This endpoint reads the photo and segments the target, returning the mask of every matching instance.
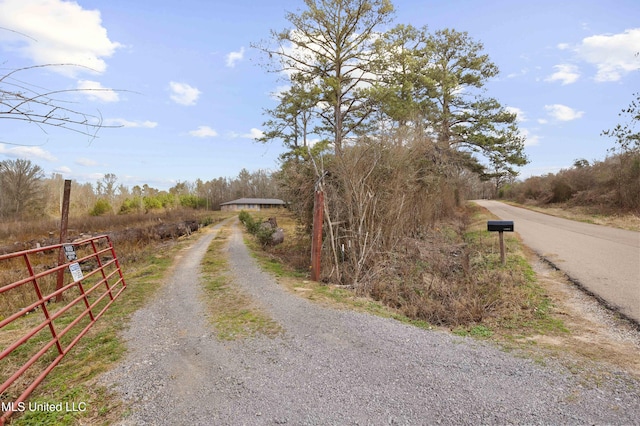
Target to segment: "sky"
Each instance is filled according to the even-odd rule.
[[[250,45],[269,39],[271,32],[292,27],[284,15],[304,9],[303,0],[174,0],[0,0],[0,76],[17,69],[48,64],[79,64],[26,69],[12,75],[14,81],[43,91],[72,90],[62,98],[70,108],[101,117],[108,127],[100,130],[95,139],[63,129],[40,127],[16,120],[0,120],[0,160],[28,159],[43,168],[47,176],[56,173],[83,183],[94,183],[108,173],[115,174],[120,185],[147,185],[164,191],[179,182],[206,181],[220,177],[236,177],[241,170],[278,170],[282,148],[278,142],[263,144],[254,141],[263,133],[264,109],[276,106],[274,95],[284,83],[277,74],[264,69],[265,57]],[[392,25],[409,24],[433,31],[446,28],[467,32],[498,67],[501,73],[486,84],[486,94],[518,114],[518,125],[526,140],[526,154],[531,162],[520,169],[521,177],[551,173],[571,166],[576,159],[603,160],[615,141],[600,134],[625,120],[617,115],[632,102],[634,93],[640,92],[640,1],[634,0],[509,0],[392,0],[396,10]]]

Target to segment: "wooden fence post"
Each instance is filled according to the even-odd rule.
[[[67,236],[70,198],[71,180],[64,180],[64,188],[60,229],[60,244],[66,243]],[[57,272],[57,283],[56,290],[63,288],[64,274],[64,270],[62,269]],[[59,249],[58,262],[58,266],[66,262],[63,246]],[[60,302],[62,299],[62,292],[56,296],[56,302]]]
[[[320,280],[321,262],[322,236],[323,215],[324,207],[324,193],[321,191],[315,191],[313,222],[312,239],[311,262],[311,280],[316,281]]]

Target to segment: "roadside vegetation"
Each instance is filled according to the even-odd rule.
[[[509,204],[546,214],[571,220],[623,229],[640,232],[640,213],[626,212],[618,212],[604,213],[587,206],[570,206],[565,203],[549,204],[541,206],[529,203],[530,202],[521,203],[511,200],[501,200]]]
[[[585,159],[576,160],[572,167],[547,175],[530,177],[522,181],[507,185],[502,190],[499,195],[506,199],[515,201],[528,206],[560,209],[584,216],[594,216],[594,221],[601,217],[626,217],[631,219],[629,225],[633,226],[633,218],[640,222],[640,152],[628,152],[621,154],[615,154],[603,160],[590,162]]]
[[[499,197],[515,201],[521,204],[543,208],[552,208],[551,212],[559,213],[558,209],[564,210],[569,214],[582,220],[615,225],[632,230],[640,230],[640,134],[637,127],[640,123],[640,93],[636,93],[630,105],[619,113],[623,121],[612,129],[603,131],[602,135],[614,139],[614,145],[609,150],[609,156],[603,160],[576,159],[572,167],[542,176],[529,177],[525,180],[505,185],[497,192]]]
[[[431,232],[429,244],[416,245],[398,257],[393,265],[387,265],[388,271],[381,270],[379,280],[370,284],[373,291],[366,293],[351,286],[312,282],[308,278],[310,255],[305,235],[296,231],[296,223],[290,214],[274,212],[255,214],[255,221],[265,220],[269,215],[277,215],[279,224],[285,229],[285,242],[280,245],[263,247],[256,238],[247,233],[246,239],[263,268],[271,272],[292,291],[304,297],[321,302],[335,303],[408,322],[427,328],[444,327],[459,334],[473,334],[482,329],[488,335],[496,334],[515,339],[540,333],[549,334],[566,333],[562,322],[551,315],[553,303],[536,281],[536,277],[518,240],[513,236],[506,236],[507,265],[501,266],[497,236],[486,232],[486,220],[491,217],[487,211],[474,205],[468,207],[472,220],[462,228],[460,223],[443,224]]]

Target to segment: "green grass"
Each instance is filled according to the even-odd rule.
[[[234,283],[228,271],[228,264],[223,250],[227,243],[227,231],[224,227],[212,242],[209,247],[202,262],[202,280],[205,290],[205,301],[208,307],[209,318],[216,332],[218,338],[222,340],[233,340],[247,338],[259,334],[274,337],[282,332],[281,326],[255,305],[251,298],[242,292]]]
[[[453,330],[453,334],[460,336],[469,337],[483,338],[484,339],[492,337],[494,333],[491,329],[485,326],[481,325],[477,325],[472,327],[468,329],[464,328],[457,328]]]

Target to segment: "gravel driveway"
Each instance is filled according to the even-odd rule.
[[[640,424],[640,383],[621,373],[605,383],[592,384],[549,361],[545,365],[501,351],[492,345],[439,332],[422,330],[402,323],[365,314],[322,307],[285,291],[267,274],[261,272],[243,244],[241,235],[235,227],[228,248],[229,262],[237,284],[257,301],[285,330],[284,336],[273,338],[261,337],[231,342],[217,341],[199,299],[199,262],[216,232],[209,232],[183,253],[173,274],[156,299],[135,314],[126,337],[130,351],[124,362],[104,377],[131,406],[131,414],[121,423],[127,425],[253,425],[290,424],[294,425],[479,424]]]

